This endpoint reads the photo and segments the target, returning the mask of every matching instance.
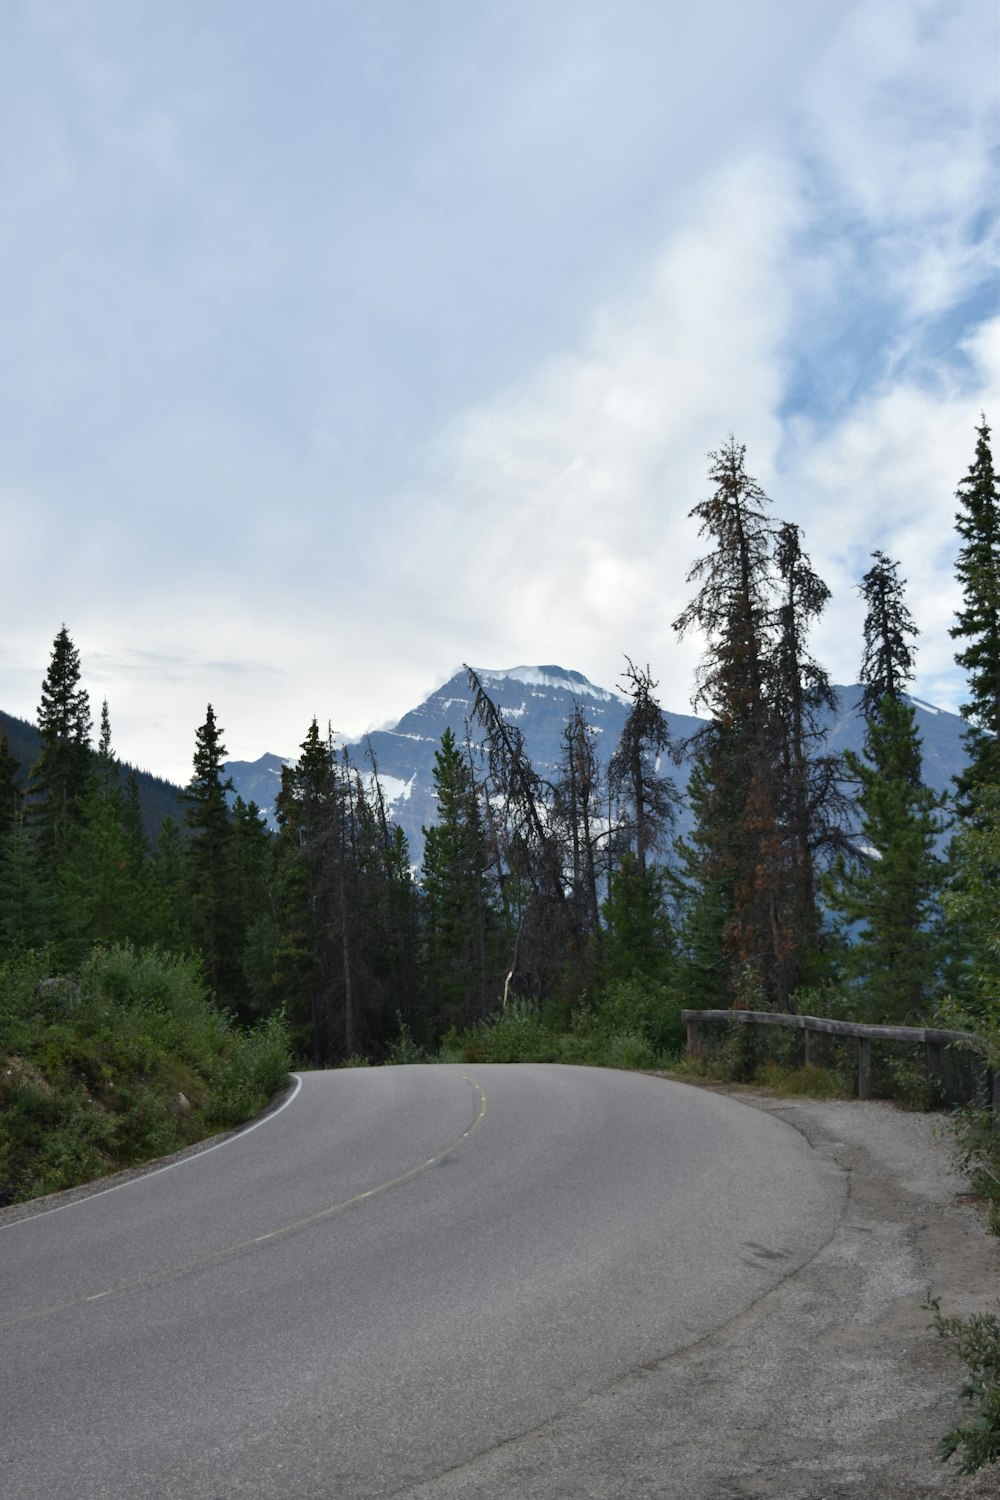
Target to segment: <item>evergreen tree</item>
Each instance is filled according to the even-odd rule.
[[[432,827],[423,829],[425,841],[421,883],[424,894],[425,963],[428,989],[436,1007],[435,1028],[444,1029],[453,1024],[464,1025],[487,1015],[498,986],[494,949],[496,921],[488,900],[488,854],[471,766],[456,742],[452,729],[446,728],[435,756],[433,776],[438,818]]]
[[[189,937],[203,961],[206,981],[219,1003],[228,1008],[237,1008],[243,1001],[241,962],[243,934],[235,886],[233,827],[225,793],[233,788],[223,773],[226,751],[212,705],[208,704],[205,723],[197,730],[192,777],[184,795],[187,805],[185,820],[189,833],[184,848],[186,875],[187,918]]]
[[[0,841],[12,830],[21,810],[23,796],[17,776],[20,766],[10,750],[4,729],[0,725]]]
[[[148,913],[148,942],[170,952],[179,953],[189,951],[190,937],[186,929],[186,872],[183,834],[175,820],[168,816],[163,819],[158,837],[145,869],[149,892]]]
[[[795,987],[818,959],[821,937],[817,873],[845,843],[849,805],[840,785],[844,770],[840,757],[823,752],[822,714],[834,708],[836,700],[827,673],[808,651],[808,634],[830,599],[830,591],[814,571],[802,545],[800,528],[790,522],[780,524],[775,547],[778,600],[775,612],[774,644],[769,663],[769,696],[775,741],[778,826],[781,834],[777,855],[784,878],[781,890],[782,932],[775,946],[775,994],[779,1009],[789,1008]]]
[[[372,768],[370,778],[354,775],[362,926],[358,956],[363,1003],[361,1014],[364,1048],[370,1055],[381,1056],[402,1024],[411,1032],[419,1008],[416,915],[416,893],[406,838],[401,828],[391,825],[373,748],[369,739],[366,752]]]
[[[67,957],[75,964],[95,941],[144,943],[150,939],[149,893],[141,852],[127,833],[124,820],[125,806],[119,779],[119,765],[112,748],[109,710],[106,699],[102,705],[100,737],[89,786],[79,803],[80,824],[70,831],[58,875],[59,921]]]
[[[673,624],[681,638],[695,627],[707,636],[707,654],[699,670],[695,705],[708,708],[712,722],[698,744],[702,762],[698,830],[689,850],[688,867],[696,886],[712,892],[711,908],[724,922],[721,938],[729,958],[727,992],[731,1001],[744,1004],[748,990],[755,996],[775,994],[785,932],[779,920],[785,878],[777,798],[774,725],[768,691],[772,612],[772,548],[775,530],[764,511],[770,500],[745,468],[745,447],[731,439],[719,453],[710,454],[713,493],[690,512],[714,547],[692,567],[687,581],[699,584],[697,594]]]
[[[864,628],[864,652],[859,678],[864,688],[860,706],[865,719],[871,723],[880,717],[885,700],[899,702],[914,673],[914,651],[908,640],[919,633],[904,600],[905,581],[898,577],[898,563],[889,559],[882,551],[872,552],[873,566],[865,575],[859,590],[867,606]]]
[[[566,986],[567,976],[581,975],[584,945],[565,886],[562,848],[548,817],[544,788],[527,755],[521,730],[507,721],[472,668],[468,670],[476,718],[484,730],[488,778],[484,808],[491,809],[505,914],[513,933],[504,994],[521,991],[545,997]]]
[[[621,980],[634,980],[661,985],[667,984],[673,976],[674,942],[667,902],[667,874],[662,868],[651,865],[642,870],[635,852],[627,851],[611,877],[603,912],[605,922],[596,974],[598,985],[602,987]]]
[[[603,788],[601,774],[594,745],[595,732],[577,703],[565,726],[562,737],[562,756],[552,797],[552,822],[564,846],[568,896],[577,930],[582,934],[596,935],[600,929],[598,884],[599,846],[602,841],[607,844],[607,831],[602,825]]]
[[[853,864],[839,860],[830,886],[834,907],[856,931],[846,955],[847,972],[861,983],[860,1018],[877,1024],[925,1024],[936,976],[937,952],[934,928],[943,870],[933,851],[940,828],[937,797],[922,783],[920,745],[913,706],[887,694],[880,704],[878,717],[869,722],[865,759],[846,753],[847,770],[859,788],[862,858]]]
[[[970,697],[960,710],[968,725],[965,741],[970,763],[957,782],[962,808],[968,813],[974,788],[978,785],[1000,785],[1000,491],[990,448],[990,430],[983,415],[977,434],[976,455],[967,475],[960,481],[956,495],[960,507],[955,523],[963,542],[955,565],[964,600],[949,634],[965,644],[954,659],[968,674]]]
[[[0,954],[44,946],[52,938],[55,918],[51,884],[41,864],[36,840],[27,826],[24,811],[19,809],[9,830],[0,840]]]
[[[60,861],[71,831],[81,820],[80,802],[87,788],[91,766],[89,697],[80,686],[80,658],[64,624],[56,636],[38,711],[38,727],[43,748],[30,773],[31,820],[38,831],[41,855],[47,868],[51,869]]]
[[[936,946],[931,930],[943,872],[933,848],[941,829],[938,798],[923,784],[921,746],[913,706],[904,700],[903,691],[913,672],[913,650],[908,641],[918,632],[905,604],[897,563],[876,551],[874,564],[860,586],[867,605],[861,675],[866,723],[865,757],[845,754],[846,769],[858,788],[857,803],[861,818],[860,849],[853,863],[841,857],[827,886],[832,905],[857,931],[846,958],[847,971],[860,981],[863,1017],[874,1022],[897,1023],[917,1019],[925,1012],[936,978]]]
[[[276,941],[276,927],[271,914],[270,891],[272,836],[261,811],[253,801],[247,803],[237,794],[231,810],[233,893],[237,927],[244,940],[239,960],[243,982],[238,1012],[243,1021],[257,1019],[273,1007],[269,987],[272,951]]]
[[[1000,889],[1000,785],[983,781],[972,789],[970,814],[953,840],[949,851],[953,877],[944,899],[947,917],[961,955],[958,987],[963,1010],[994,1031],[1000,1026],[1000,911],[997,894]]]
[[[652,678],[649,668],[637,668],[627,656],[626,681],[620,687],[631,699],[631,705],[609,767],[610,785],[624,813],[624,826],[638,875],[645,876],[649,857],[662,848],[673,822],[679,797],[672,779],[661,771],[662,758],[672,749],[666,717],[654,695],[657,684]]]

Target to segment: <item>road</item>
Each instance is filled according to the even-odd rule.
[[[721,1096],[634,1073],[538,1065],[364,1069],[307,1074],[287,1107],[225,1144],[118,1187],[0,1227],[0,1493],[8,1500],[274,1497],[296,1500],[368,1500],[402,1493],[466,1464],[463,1493],[475,1495],[475,1460],[726,1324],[808,1260],[831,1238],[844,1208],[844,1175],[784,1122]]]

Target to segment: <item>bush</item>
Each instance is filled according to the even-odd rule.
[[[573,1031],[579,1035],[599,1040],[604,1045],[616,1037],[634,1035],[642,1038],[651,1053],[657,1057],[678,1052],[683,1049],[686,1035],[679,998],[660,983],[641,978],[612,981],[597,993],[588,1004],[577,1011],[573,1018]]]
[[[543,1062],[556,1060],[558,1049],[555,1036],[544,1026],[535,1003],[524,999],[514,999],[505,1007],[460,1035],[451,1037],[452,1047],[457,1045],[462,1061],[473,1063]]]
[[[934,1311],[933,1327],[967,1366],[968,1374],[959,1394],[974,1408],[968,1421],[958,1426],[939,1441],[939,1455],[944,1463],[957,1454],[961,1457],[957,1472],[968,1475],[1000,1459],[1000,1319],[994,1314],[976,1314],[966,1320],[941,1316],[939,1299],[929,1298],[926,1305]]]
[[[424,1048],[415,1041],[408,1026],[403,1020],[401,1014],[397,1012],[398,1037],[389,1047],[385,1060],[386,1065],[402,1065],[426,1062],[427,1058]]]
[[[257,1111],[285,1082],[290,1062],[284,1022],[275,1016],[253,1031],[244,1031],[207,999],[196,962],[124,944],[92,950],[77,974],[52,974],[48,953],[23,953],[0,966],[0,1202],[16,1201],[77,1184],[192,1143],[219,1126],[238,1124]]]

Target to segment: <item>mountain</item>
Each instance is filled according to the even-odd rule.
[[[434,757],[446,727],[462,742],[472,710],[472,695],[465,671],[456,674],[391,728],[372,731],[363,741],[346,746],[351,762],[368,774],[374,761],[392,818],[404,829],[415,864],[422,860],[423,830],[437,819],[433,782]],[[506,670],[476,670],[488,694],[522,733],[535,770],[543,779],[554,779],[561,754],[561,731],[577,702],[596,731],[599,758],[605,765],[618,741],[629,704],[621,694],[592,684],[580,673],[553,665],[516,667]],[[925,782],[937,792],[949,791],[952,778],[966,764],[962,738],[965,726],[960,717],[913,698],[923,745]],[[280,783],[281,757],[268,753],[255,762],[229,762],[225,768],[238,794],[253,801],[273,819],[273,800]],[[863,751],[864,722],[857,710],[863,692],[861,686],[835,686],[836,705],[824,723],[827,744],[832,751]],[[673,741],[685,741],[705,725],[702,718],[665,711]],[[686,788],[688,766],[668,767],[682,792]],[[679,817],[679,832],[689,831],[690,820],[686,806]],[[470,727],[474,744],[482,738],[477,724]]]

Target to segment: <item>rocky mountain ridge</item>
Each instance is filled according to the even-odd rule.
[[[473,745],[482,738],[477,725],[470,723],[473,695],[465,670],[457,673],[390,728],[375,730],[345,748],[350,761],[367,775],[376,768],[391,817],[405,830],[414,864],[422,859],[423,830],[436,820],[437,810],[433,787],[434,756],[448,727],[461,743],[469,732]],[[623,694],[595,685],[578,672],[552,665],[476,670],[487,691],[508,719],[520,727],[534,768],[543,780],[554,778],[561,755],[561,733],[572,710],[578,703],[595,730],[599,760],[605,765],[617,743],[629,706]],[[948,792],[953,778],[965,764],[964,721],[958,716],[912,697],[923,747],[925,782],[938,793]],[[232,761],[226,766],[237,793],[254,802],[272,819],[284,758],[270,753],[253,762]],[[835,687],[836,706],[823,725],[827,745],[831,751],[863,750],[864,722],[858,711],[862,690],[857,684]],[[705,719],[666,710],[665,714],[673,743],[682,744],[704,727]],[[668,768],[683,795],[690,766],[683,762]],[[690,825],[685,805],[678,820],[682,833]]]

